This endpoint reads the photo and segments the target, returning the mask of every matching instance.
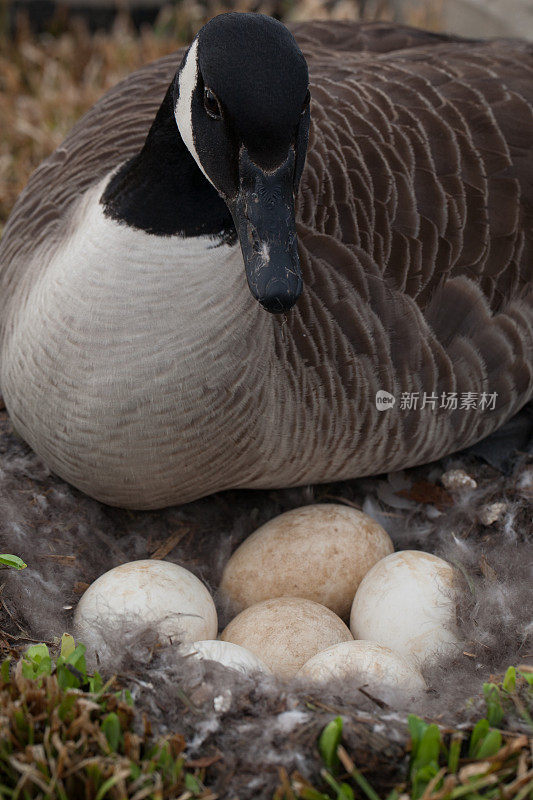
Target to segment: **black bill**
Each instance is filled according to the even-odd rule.
[[[236,199],[228,204],[235,223],[243,255],[248,284],[252,294],[266,310],[272,313],[282,313],[291,309],[300,296],[303,286],[298,254],[294,210],[294,181],[295,155],[292,147],[285,162],[273,170],[264,170],[254,164],[245,148],[242,148],[239,160],[239,192]]]

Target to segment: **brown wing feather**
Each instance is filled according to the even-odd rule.
[[[356,23],[348,21],[333,21],[329,20],[294,23],[289,26],[300,46],[304,49],[329,51],[333,57],[340,52],[357,53],[385,53],[444,42],[467,41],[463,38],[448,34],[431,32],[408,26],[385,22],[372,22]]]
[[[424,306],[444,275],[464,274],[481,282],[493,309],[531,280],[531,210],[533,206],[533,185],[530,153],[533,136],[533,47],[524,43],[503,41],[487,43],[439,43],[411,50],[363,58],[358,54],[329,55],[323,51],[310,58],[313,105],[313,126],[308,172],[304,174],[302,216],[307,224],[371,252],[385,277],[395,286],[402,286]],[[349,219],[357,220],[355,233]]]
[[[348,366],[341,374],[343,393],[348,398],[363,389],[369,403],[359,421],[352,405],[349,426],[364,440],[389,443],[390,451],[382,461],[382,469],[397,467],[430,459],[483,437],[516,411],[533,395],[532,229],[533,193],[531,150],[533,139],[533,47],[520,41],[434,42],[372,55],[328,50],[329,44],[309,59],[313,97],[310,160],[303,177],[299,213],[303,260],[311,278],[310,294],[322,300],[334,317],[326,323],[336,329],[336,350],[357,355],[343,359]],[[498,393],[495,412],[435,411],[430,407],[397,413],[393,433],[393,414],[378,413],[370,399],[379,387],[400,397],[402,392],[441,396],[442,392]],[[306,329],[315,331],[323,324],[312,304],[302,304],[290,322],[297,347]],[[372,472],[380,460],[379,452],[368,453],[363,446],[358,470]]]

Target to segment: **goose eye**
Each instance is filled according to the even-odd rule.
[[[304,114],[306,111],[310,103],[310,91],[308,88],[305,99],[303,104],[301,113]]]
[[[204,107],[207,113],[211,118],[219,120],[222,117],[219,101],[211,90],[205,87],[204,92]]]

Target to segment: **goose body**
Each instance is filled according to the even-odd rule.
[[[473,42],[380,24],[306,23],[292,29],[301,52],[283,26],[259,15],[229,14],[208,23],[188,51],[142,68],[112,90],[80,121],[61,147],[35,172],[14,209],[0,244],[0,387],[15,428],[55,472],[90,495],[110,504],[140,508],[162,507],[232,487],[277,487],[345,479],[424,463],[474,443],[500,426],[532,397],[533,389],[533,47],[521,41]],[[222,27],[230,30],[243,58],[259,53],[241,90],[254,95],[225,98],[222,73],[231,67]],[[198,93],[214,125],[204,137]],[[288,47],[289,65],[269,55],[269,36],[273,54]],[[376,404],[379,391],[394,396],[395,406]],[[282,103],[285,129],[276,130],[277,103]],[[309,68],[311,107],[309,114],[306,73],[301,51]],[[296,200],[292,232],[290,181]],[[232,135],[221,139],[221,125],[231,126]]]

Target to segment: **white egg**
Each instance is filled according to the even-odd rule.
[[[309,599],[326,606],[347,620],[355,592],[362,578],[375,563],[393,551],[393,545],[388,535],[376,521],[358,510],[339,504],[318,504],[294,509],[271,520],[257,530],[242,543],[233,554],[225,567],[220,587],[222,595],[229,599],[234,609],[240,610],[263,600],[283,596],[295,596]]]
[[[357,640],[339,643],[316,654],[299,670],[298,676],[320,683],[335,679],[343,681],[347,689],[365,688],[373,696],[389,701],[399,696],[408,697],[419,694],[426,688],[425,682],[420,673],[412,662],[389,648],[370,641]]]
[[[131,631],[148,625],[154,626],[160,643],[185,642],[215,638],[218,626],[216,609],[212,598],[203,583],[189,571],[174,563],[157,560],[140,560],[121,565],[100,576],[86,591],[80,600],[75,613],[74,623],[79,639],[90,649],[102,654],[106,651],[109,638],[113,635],[114,629]]]
[[[352,605],[350,625],[354,638],[374,641],[420,663],[454,651],[458,648],[456,629],[455,598],[455,572],[449,563],[433,555],[418,551],[401,551],[392,554],[378,562],[366,575],[359,586]]]
[[[258,670],[269,673],[270,670],[259,658],[246,648],[231,642],[218,640],[195,641],[192,645],[183,645],[179,651],[185,655],[205,660],[210,660],[218,662],[223,666],[237,670],[245,674]]]
[[[290,677],[296,674],[300,667],[316,653],[338,642],[352,640],[350,631],[340,618],[324,606],[304,598],[282,597],[264,601],[249,607],[236,616],[223,631],[220,638],[240,645],[248,649],[263,661],[274,673],[283,677]]]

